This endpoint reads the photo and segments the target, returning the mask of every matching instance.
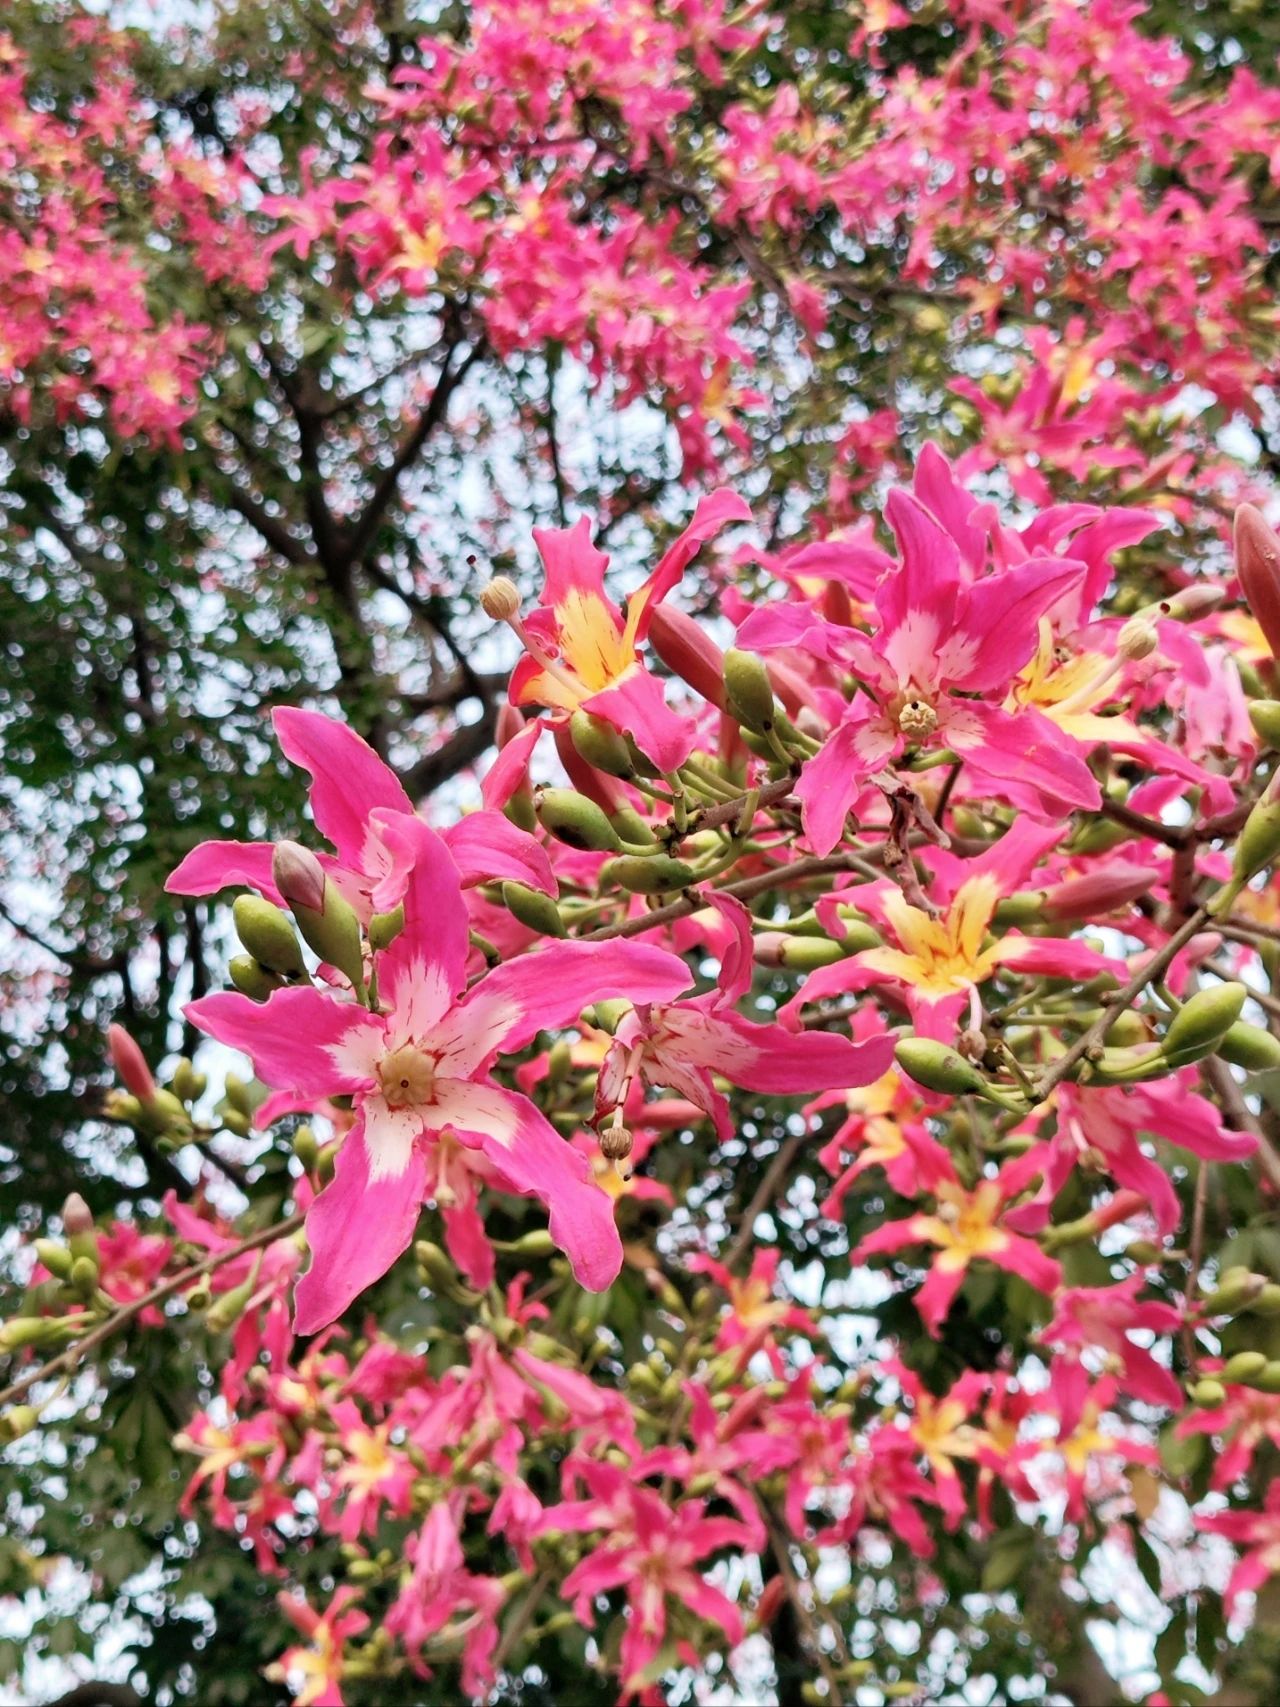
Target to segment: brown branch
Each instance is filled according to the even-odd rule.
[[[205,1258],[124,1305],[64,1351],[0,1391],[0,1406],[11,1403],[40,1383],[77,1366],[88,1353],[107,1341],[146,1309],[163,1302],[195,1281],[242,1255],[288,1236],[303,1224],[305,1212],[298,1212],[282,1221],[248,1236],[234,1245]]]

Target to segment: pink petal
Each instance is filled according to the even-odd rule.
[[[977,701],[951,701],[939,726],[939,738],[970,758],[975,769],[996,780],[1026,783],[1039,794],[1046,811],[1060,815],[1071,810],[1096,810],[1101,797],[1098,786],[1082,757],[1080,748],[1039,712],[1027,707],[1013,714]]]
[[[166,880],[164,887],[167,893],[196,897],[214,894],[227,887],[248,887],[280,906],[285,905],[272,880],[273,844],[229,841],[206,841],[188,853]]]
[[[440,834],[457,866],[464,887],[492,881],[514,880],[554,897],[558,891],[550,861],[543,846],[529,833],[521,830],[498,810],[483,810],[470,813]]]
[[[375,823],[397,859],[410,864],[411,872],[404,895],[405,927],[390,945],[377,956],[379,999],[392,1010],[391,1029],[399,1039],[421,1039],[446,1014],[465,985],[469,942],[469,921],[458,869],[443,839],[420,819],[407,814],[378,812]]]
[[[315,822],[322,834],[333,844],[344,864],[364,871],[369,815],[378,807],[411,815],[413,807],[396,775],[352,729],[337,720],[301,708],[278,707],[273,713],[273,724],[282,750],[289,759],[313,777],[309,798]]]
[[[446,1248],[463,1276],[473,1288],[484,1291],[493,1283],[496,1267],[495,1254],[486,1234],[482,1218],[473,1195],[465,1202],[441,1210]]]
[[[682,959],[649,944],[614,940],[601,942],[555,942],[489,972],[436,1030],[432,1043],[446,1051],[442,1069],[451,1077],[467,1077],[487,1069],[497,1051],[515,1052],[530,1042],[540,1029],[554,1029],[577,1020],[584,1008],[599,999],[624,998],[638,1004],[670,1001],[687,989],[693,978]]]
[[[887,637],[905,626],[913,612],[927,615],[931,628],[940,637],[952,632],[955,605],[960,586],[960,560],[956,544],[918,500],[899,488],[888,493],[884,515],[897,540],[902,563],[883,577],[875,594],[875,604]]]
[[[506,1190],[536,1197],[548,1207],[550,1235],[568,1257],[576,1279],[588,1290],[602,1291],[612,1284],[622,1265],[622,1247],[615,1223],[612,1199],[593,1180],[587,1158],[562,1138],[527,1098],[489,1083],[440,1079],[430,1116],[432,1121],[455,1132],[461,1141],[475,1144],[494,1166]]]
[[[692,521],[665,552],[654,572],[628,601],[628,620],[637,641],[644,639],[651,615],[652,606],[662,599],[678,584],[686,568],[704,544],[733,521],[750,522],[753,515],[747,502],[731,490],[721,489],[700,499]]]
[[[841,840],[847,815],[869,771],[859,755],[859,725],[847,720],[842,722],[817,753],[803,765],[794,791],[801,804],[806,838],[817,855],[826,856]]]
[[[413,1237],[423,1194],[425,1164],[419,1146],[411,1149],[404,1171],[371,1178],[371,1159],[362,1124],[354,1126],[338,1152],[334,1177],[313,1203],[306,1220],[306,1232],[312,1255],[310,1267],[295,1289],[295,1332],[312,1335],[335,1321],[358,1295],[381,1278],[407,1249]]]
[[[1003,691],[1037,650],[1039,619],[1054,602],[1080,584],[1086,572],[1084,564],[1068,559],[1035,559],[975,583],[962,595],[956,623],[960,632],[977,640],[970,663],[949,679],[949,685],[967,692]]]
[[[234,991],[212,994],[184,1007],[184,1016],[205,1033],[251,1057],[256,1075],[269,1085],[309,1096],[323,1097],[361,1092],[376,1081],[376,1064],[386,1045],[382,1021],[354,1004],[343,1002],[312,988],[279,988],[261,1005]]]
[[[686,761],[697,743],[697,730],[692,721],[675,713],[667,706],[661,683],[638,665],[608,688],[583,700],[583,709],[602,717],[620,730],[631,734],[642,753],[664,772],[675,771]]]
[[[744,1089],[770,1094],[789,1094],[855,1087],[875,1082],[889,1070],[894,1060],[894,1039],[886,1035],[859,1044],[837,1034],[822,1032],[792,1032],[779,1025],[757,1025],[735,1014],[721,1012],[718,1023],[731,1032],[739,1045],[747,1044],[755,1055],[744,1062],[736,1050],[725,1074]]]
[[[915,1306],[931,1337],[938,1339],[941,1327],[965,1278],[967,1270],[946,1271],[934,1266],[914,1298]]]
[[[754,953],[752,916],[736,897],[713,891],[705,897],[730,928],[730,940],[722,956],[718,982],[719,994],[716,1005],[731,1006],[747,994],[754,980]]]
[[[533,718],[503,746],[481,783],[481,793],[486,808],[500,810],[528,781],[528,771],[533,749],[544,730],[549,726],[545,719]]]
[[[591,520],[585,514],[571,528],[559,529],[533,528],[533,536],[546,571],[543,602],[554,609],[568,602],[574,593],[586,593],[601,600],[616,614],[616,608],[604,593],[604,574],[609,562],[608,556],[593,545]]]

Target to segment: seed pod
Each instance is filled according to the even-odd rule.
[[[625,736],[609,722],[579,708],[572,714],[569,724],[570,737],[579,755],[596,769],[617,778],[629,778],[635,775],[635,764]]]
[[[1280,1068],[1280,1042],[1270,1032],[1244,1021],[1237,1021],[1220,1040],[1216,1052],[1226,1060],[1249,1071],[1266,1071]]]
[[[569,846],[583,851],[618,852],[620,847],[620,840],[601,807],[570,789],[547,788],[539,791],[535,799],[535,808],[538,820],[549,833]]]
[[[367,933],[370,946],[374,951],[381,952],[392,944],[404,928],[405,922],[404,906],[401,902],[395,909],[372,915],[367,928]]]
[[[1244,1350],[1235,1354],[1227,1360],[1219,1374],[1219,1379],[1224,1382],[1243,1383],[1250,1383],[1266,1366],[1268,1360],[1264,1353],[1254,1350]]]
[[[1234,549],[1237,572],[1243,594],[1250,611],[1262,630],[1273,656],[1280,656],[1280,539],[1257,508],[1250,504],[1241,504],[1236,511],[1234,521]]]
[[[1161,1052],[1169,1066],[1181,1066],[1201,1058],[1212,1051],[1236,1022],[1249,992],[1243,983],[1229,982],[1196,993],[1187,1001],[1170,1022],[1161,1045]]]
[[[695,874],[692,868],[685,862],[663,854],[656,854],[651,856],[627,855],[610,860],[602,867],[600,875],[602,883],[613,884],[634,893],[650,895],[684,887],[694,880]]]
[[[1253,727],[1260,738],[1271,749],[1280,751],[1280,701],[1269,699],[1255,699],[1247,705],[1248,714]]]
[[[773,689],[764,663],[755,655],[732,647],[724,656],[724,669],[727,709],[747,729],[757,734],[767,734],[774,724],[776,713]]]
[[[555,901],[548,895],[515,881],[505,881],[501,887],[503,902],[515,918],[529,928],[547,936],[564,938],[568,933]]]
[[[908,1037],[899,1042],[895,1050],[896,1063],[914,1080],[930,1090],[949,1095],[984,1094],[988,1089],[987,1081],[974,1066],[955,1050],[935,1040],[921,1037]]]
[[[259,964],[286,981],[306,977],[306,966],[293,926],[283,911],[256,894],[246,894],[238,897],[233,906],[233,921],[240,943]]]

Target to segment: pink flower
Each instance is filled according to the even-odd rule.
[[[406,1553],[413,1566],[411,1579],[396,1598],[385,1619],[384,1628],[401,1641],[419,1676],[431,1675],[421,1658],[423,1646],[448,1625],[463,1642],[461,1681],[464,1694],[472,1699],[486,1695],[493,1682],[493,1656],[498,1636],[496,1620],[506,1595],[498,1579],[473,1575],[467,1570],[456,1515],[447,1501],[435,1504],[418,1534],[406,1543]]]
[[[750,510],[743,500],[723,490],[701,500],[692,522],[669,548],[649,578],[628,598],[625,618],[603,590],[608,558],[592,545],[590,520],[583,516],[571,530],[533,530],[546,570],[545,603],[516,626],[528,652],[513,672],[510,694],[513,705],[545,705],[564,717],[581,708],[634,735],[640,750],[664,771],[674,771],[690,756],[696,737],[693,725],[667,708],[660,683],[641,664],[638,649],[646,637],[654,606],[671,591],[702,544],[731,521],[750,521]]]
[[[723,955],[716,991],[675,1005],[639,1005],[621,1020],[597,1079],[596,1122],[625,1104],[634,1079],[674,1089],[713,1119],[722,1143],[732,1135],[733,1126],[726,1098],[714,1087],[713,1074],[720,1073],[742,1088],[775,1095],[858,1086],[876,1081],[893,1062],[893,1040],[885,1034],[859,1043],[829,1032],[795,1033],[780,1025],[757,1024],[738,1015],[735,1005],[751,988],[753,973],[752,918],[736,898],[712,893],[706,897],[732,930],[729,945]]]
[[[805,764],[796,791],[803,805],[806,834],[818,854],[826,854],[839,842],[847,814],[864,782],[910,748],[950,747],[965,758],[968,766],[995,795],[1048,815],[1096,807],[1099,793],[1079,748],[1038,711],[1002,709],[1010,685],[1036,650],[1041,616],[1085,576],[1086,565],[1068,558],[1038,557],[971,582],[963,578],[960,552],[949,532],[918,498],[896,489],[887,500],[886,517],[897,539],[902,559],[878,583],[872,596],[878,625],[873,635],[826,624],[806,608],[785,604],[757,611],[740,628],[739,645],[752,650],[793,644],[854,674],[868,691],[856,697],[819,753]]]
[[[1182,1405],[1182,1391],[1171,1371],[1128,1337],[1132,1331],[1163,1335],[1177,1331],[1182,1317],[1172,1306],[1155,1300],[1139,1301],[1137,1295],[1145,1283],[1144,1275],[1135,1274],[1116,1284],[1098,1288],[1070,1288],[1060,1291],[1055,1298],[1055,1315],[1040,1335],[1045,1344],[1075,1348],[1097,1347],[1118,1363],[1128,1393],[1149,1404],[1176,1409]]]
[[[297,1707],[343,1707],[340,1688],[343,1666],[343,1647],[348,1638],[362,1633],[370,1624],[369,1616],[350,1605],[360,1591],[347,1585],[337,1590],[324,1614],[315,1612],[301,1592],[281,1593],[277,1599],[281,1610],[306,1639],[306,1645],[290,1647],[266,1672],[270,1679],[284,1681],[293,1689],[292,1678],[301,1678],[301,1687],[293,1690]]]
[[[374,959],[380,1006],[373,1012],[315,988],[282,988],[261,1005],[233,992],[211,995],[187,1006],[190,1021],[220,1040],[249,1054],[264,1082],[308,1096],[350,1095],[358,1118],[339,1150],[335,1177],[311,1206],[306,1229],[314,1260],[295,1291],[296,1331],[311,1334],[330,1323],[401,1255],[410,1242],[444,1134],[483,1156],[503,1190],[539,1197],[550,1209],[551,1229],[583,1285],[599,1291],[616,1277],[622,1258],[610,1200],[591,1180],[585,1158],[567,1144],[528,1099],[493,1082],[488,1070],[500,1051],[517,1052],[542,1028],[569,1022],[591,1001],[618,995],[665,1001],[688,984],[685,964],[657,947],[626,942],[557,943],[489,973],[464,995],[469,930],[458,870],[441,838],[415,817],[378,813],[381,837],[410,873],[404,897],[406,924],[398,937]]]

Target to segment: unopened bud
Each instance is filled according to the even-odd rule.
[[[38,1426],[40,1419],[39,1413],[34,1407],[27,1405],[19,1405],[11,1408],[0,1416],[0,1444],[10,1444],[30,1433]]]
[[[765,665],[758,656],[732,647],[724,656],[724,673],[727,710],[747,729],[759,734],[766,734],[774,725],[776,711],[773,688]]]
[[[54,1276],[60,1279],[66,1279],[70,1275],[74,1259],[68,1247],[57,1241],[45,1238],[37,1238],[33,1244],[33,1249],[38,1261]]]
[[[662,854],[650,856],[628,855],[610,860],[601,868],[601,883],[615,885],[633,893],[650,895],[683,888],[694,880],[696,874],[686,862]]]
[[[1264,1353],[1254,1350],[1245,1350],[1235,1354],[1228,1359],[1219,1373],[1218,1377],[1222,1382],[1241,1383],[1249,1383],[1265,1368],[1268,1360]]]
[[[224,1081],[224,1093],[227,1103],[233,1110],[250,1117],[253,1111],[253,1098],[249,1085],[237,1075],[227,1072]]]
[[[1206,1317],[1233,1315],[1255,1304],[1267,1288],[1268,1282],[1264,1276],[1238,1265],[1229,1268],[1220,1275],[1217,1286],[1202,1300],[1202,1310]],[[1280,1286],[1275,1289],[1280,1295]]]
[[[1260,739],[1270,748],[1280,751],[1280,701],[1268,699],[1255,699],[1248,704],[1248,714],[1251,722]]]
[[[306,967],[294,928],[285,913],[256,893],[238,896],[233,906],[233,921],[240,943],[259,964],[285,980],[306,978]]]
[[[202,1096],[207,1085],[206,1075],[197,1072],[189,1059],[181,1057],[173,1073],[170,1087],[175,1095],[185,1103],[190,1103],[198,1100]]]
[[[719,710],[725,710],[724,656],[695,620],[685,613],[663,602],[651,607],[648,641],[656,655],[673,673]]]
[[[76,1192],[72,1192],[65,1199],[61,1209],[61,1220],[69,1238],[73,1239],[79,1236],[90,1235],[96,1237],[96,1230],[92,1213],[82,1196]]]
[[[931,1090],[948,1095],[983,1094],[988,1090],[987,1082],[981,1073],[957,1051],[935,1040],[921,1037],[909,1037],[899,1042],[895,1050],[896,1062],[914,1081]]]
[[[205,1319],[210,1331],[217,1333],[229,1330],[240,1320],[252,1297],[257,1284],[258,1271],[261,1265],[259,1260],[250,1276],[243,1282],[220,1296],[208,1307]]]
[[[122,1083],[145,1106],[155,1094],[156,1087],[153,1076],[138,1044],[123,1026],[112,1024],[107,1029],[108,1046],[115,1069]]]
[[[314,1167],[318,1153],[318,1143],[313,1128],[307,1124],[301,1124],[293,1134],[292,1145],[293,1153],[308,1173]]]
[[[1216,1052],[1226,1060],[1251,1072],[1280,1069],[1280,1042],[1268,1031],[1244,1021],[1237,1021],[1219,1041]]]
[[[1280,1315],[1280,1284],[1272,1283],[1264,1283],[1243,1307],[1250,1314],[1269,1318]]]
[[[289,840],[283,840],[275,846],[272,864],[273,881],[280,894],[291,907],[300,906],[318,912],[324,907],[327,882],[322,866],[314,854],[299,843]]]
[[[1280,773],[1276,774],[1251,811],[1238,837],[1233,856],[1232,880],[1213,898],[1208,910],[1215,915],[1226,912],[1252,877],[1280,858]]]
[[[1237,508],[1234,521],[1234,549],[1237,573],[1245,601],[1263,633],[1274,657],[1280,655],[1280,539],[1256,507],[1246,503]]]
[[[1250,1385],[1263,1392],[1271,1394],[1280,1393],[1280,1361],[1270,1360],[1266,1364],[1263,1369],[1252,1381]]]
[[[1197,992],[1187,1001],[1170,1022],[1161,1045],[1161,1052],[1170,1066],[1181,1066],[1201,1058],[1212,1051],[1237,1021],[1248,993],[1244,983],[1228,982]]]
[[[276,989],[283,987],[283,980],[263,967],[251,955],[242,954],[231,957],[227,968],[229,979],[236,989],[255,1001],[264,1003]]]
[[[555,900],[551,896],[515,881],[507,881],[502,884],[501,889],[504,904],[516,919],[530,929],[550,937],[565,938],[567,931]]]
[[[367,931],[370,947],[377,952],[383,951],[393,943],[405,926],[405,914],[403,902],[395,908],[389,911],[374,914],[369,921]]]
[[[88,1255],[74,1257],[68,1278],[69,1284],[86,1301],[91,1301],[97,1291],[100,1275],[98,1260]]]
[[[1189,1396],[1195,1405],[1205,1408],[1217,1407],[1225,1401],[1227,1396],[1225,1388],[1220,1381],[1210,1378],[1203,1378],[1195,1383],[1189,1390]]]
[[[521,608],[521,598],[515,583],[508,577],[500,575],[492,579],[481,592],[480,599],[481,608],[492,621],[509,622],[518,616]]]
[[[629,778],[634,776],[636,768],[632,754],[624,735],[607,720],[579,708],[571,716],[569,726],[570,737],[577,752],[585,761],[596,769],[617,778]]]
[[[640,846],[656,844],[657,838],[650,824],[631,806],[623,806],[609,813],[610,822],[620,839],[625,842]]]
[[[548,788],[539,790],[535,798],[535,808],[539,822],[554,837],[569,846],[583,851],[618,852],[620,845],[619,839],[601,807],[580,794],[568,789]]]

